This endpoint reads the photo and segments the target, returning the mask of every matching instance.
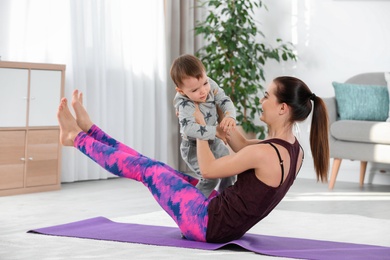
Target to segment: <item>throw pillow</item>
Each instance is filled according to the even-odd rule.
[[[389,112],[389,94],[386,86],[372,85],[364,85],[345,83],[331,82],[335,90],[335,94],[338,112],[340,120],[356,120],[379,121],[384,121],[388,118]]]
[[[389,101],[390,99],[390,72],[385,72],[385,77],[387,84],[389,95]],[[390,122],[390,101],[389,104],[389,108],[388,117],[386,121],[389,122]]]

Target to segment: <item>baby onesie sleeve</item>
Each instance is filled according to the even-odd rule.
[[[184,96],[177,93],[174,101],[175,107],[178,112],[178,115],[180,127],[180,131],[183,137],[187,139],[189,138],[193,139],[210,140],[214,140],[216,136],[216,125],[207,125],[203,126],[197,123],[196,123],[194,115],[195,111],[195,105],[193,101]],[[205,114],[202,107],[200,106],[202,113]]]
[[[209,79],[211,91],[214,96],[214,100],[216,104],[222,111],[225,117],[230,117],[236,120],[236,110],[234,105],[232,101],[229,96],[227,96],[222,88],[218,86],[218,85],[215,81],[210,78]]]

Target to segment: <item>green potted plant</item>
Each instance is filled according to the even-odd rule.
[[[291,43],[286,43],[279,39],[276,40],[276,47],[273,47],[263,42],[265,36],[259,29],[256,24],[254,14],[255,8],[266,8],[262,0],[203,0],[200,7],[207,8],[208,14],[204,21],[197,21],[195,28],[195,35],[202,35],[206,44],[196,52],[196,56],[201,59],[205,66],[209,77],[216,81],[230,97],[235,104],[237,109],[237,122],[243,129],[246,133],[253,132],[263,138],[265,134],[265,128],[255,124],[255,120],[261,109],[259,93],[265,89],[261,83],[265,81],[264,66],[269,59],[279,61],[296,60],[296,56],[293,51],[293,47]]]

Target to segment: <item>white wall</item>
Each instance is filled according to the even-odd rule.
[[[353,75],[364,72],[390,71],[390,1],[360,0],[274,0],[265,1],[268,8],[267,12],[263,11],[258,14],[257,20],[261,21],[261,28],[267,37],[267,41],[272,43],[273,39],[280,38],[284,40],[293,42],[296,47],[299,60],[296,64],[290,63],[280,64],[273,62],[267,65],[266,70],[267,81],[282,74],[297,76],[306,82],[313,92],[322,97],[335,96],[331,81],[338,81],[342,82]],[[306,159],[300,177],[307,178],[315,178],[310,151],[308,144],[308,122],[301,124],[301,140],[306,152]],[[337,180],[344,181],[358,182],[359,176],[359,162],[343,161]],[[374,183],[383,183],[390,184],[390,174],[375,174]],[[366,177],[368,179],[369,165]]]

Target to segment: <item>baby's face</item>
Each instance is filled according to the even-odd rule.
[[[177,91],[183,95],[187,96],[189,99],[195,102],[201,103],[205,102],[207,98],[210,91],[210,86],[206,73],[203,73],[201,78],[197,79],[198,78],[191,77],[185,78],[182,82],[184,83],[183,84],[180,88],[176,88]]]

